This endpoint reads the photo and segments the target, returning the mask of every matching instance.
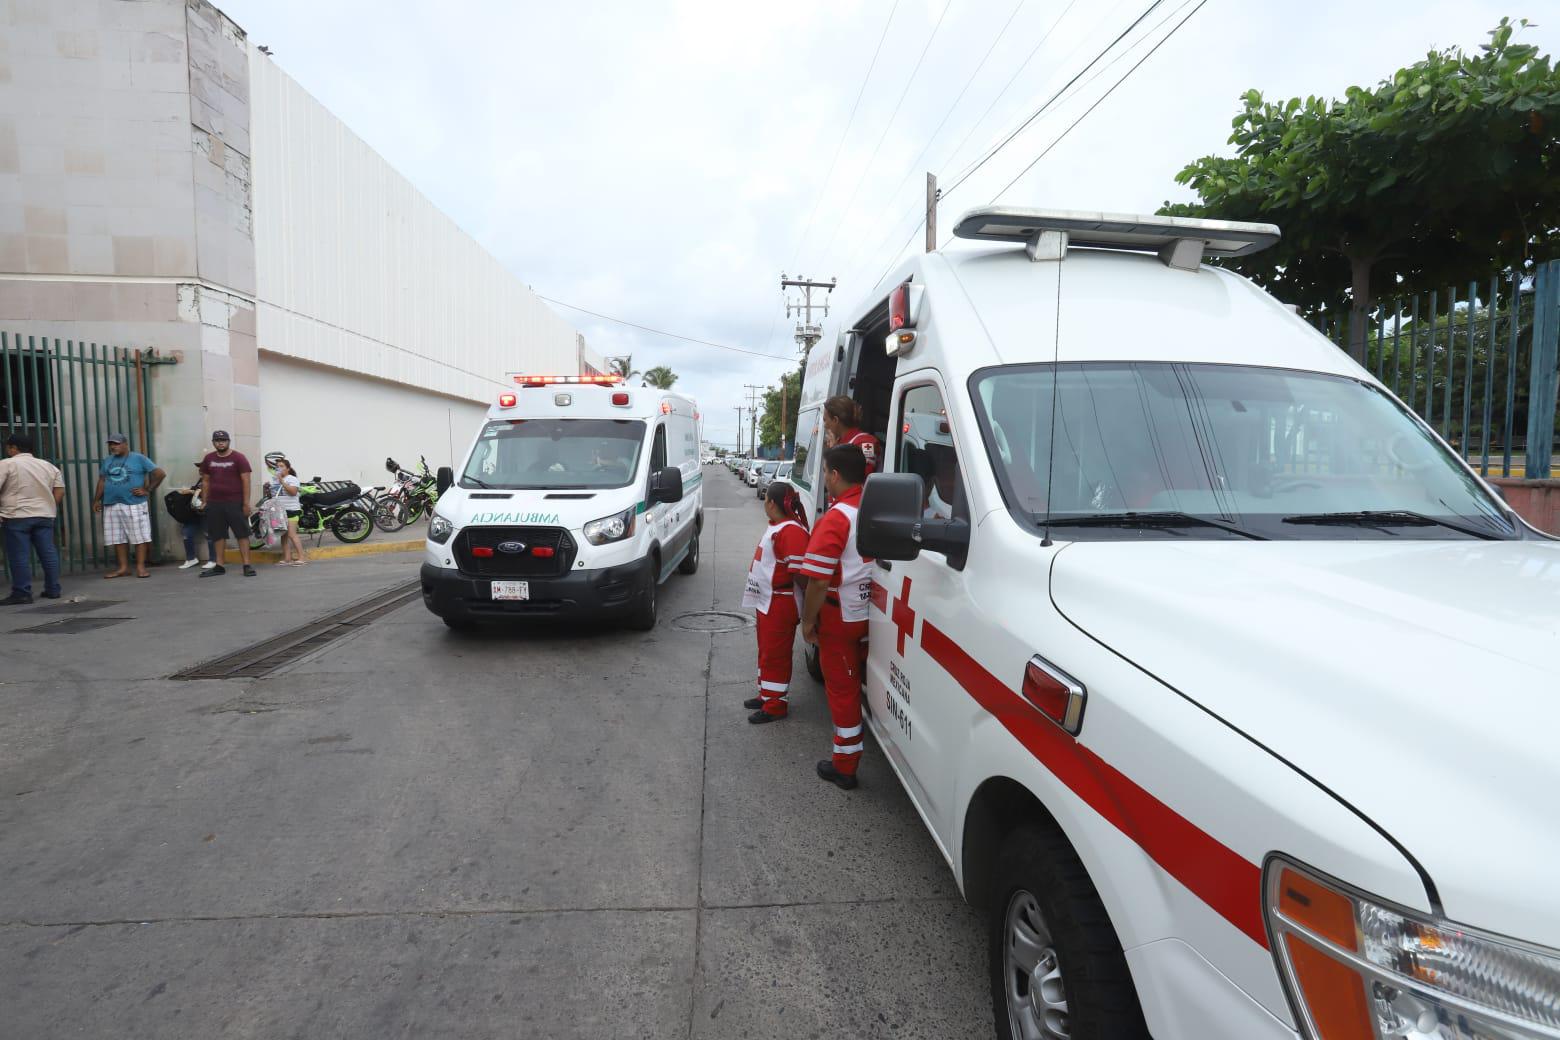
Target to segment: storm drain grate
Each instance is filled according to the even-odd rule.
[[[742,613],[719,611],[699,611],[681,614],[672,620],[672,627],[686,631],[717,633],[736,631],[754,626],[755,622],[751,616]]]
[[[127,617],[73,617],[17,630],[18,633],[27,634],[66,635],[97,630],[135,619]]]
[[[270,674],[356,631],[420,596],[420,581],[415,581],[380,592],[269,640],[171,675],[176,680],[255,678]]]
[[[55,605],[37,608],[34,612],[40,614],[54,615],[61,614],[76,614],[121,605],[126,601],[104,600],[95,600],[88,598],[73,600]]]

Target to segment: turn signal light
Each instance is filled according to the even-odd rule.
[[[515,394],[511,393],[504,393],[499,395],[498,402],[500,407],[505,408],[511,408],[515,406],[517,402],[517,398]]]
[[[1086,691],[1082,684],[1036,654],[1027,664],[1021,691],[1023,697],[1043,715],[1070,734],[1077,735],[1080,730],[1086,699]]]
[[[470,551],[473,557],[480,558],[490,558],[494,556],[494,549],[490,547],[478,546],[473,546]]]

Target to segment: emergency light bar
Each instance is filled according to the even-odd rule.
[[[967,239],[1025,242],[1032,260],[1061,260],[1070,246],[1156,252],[1167,266],[1195,271],[1204,256],[1247,256],[1278,243],[1281,235],[1277,225],[1154,215],[1132,215],[990,206],[965,213],[955,225],[954,236]]]
[[[513,381],[523,387],[537,387],[559,384],[614,385],[624,382],[621,375],[537,375],[513,374]]]

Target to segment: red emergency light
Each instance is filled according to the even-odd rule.
[[[614,406],[627,407],[630,402],[630,396],[628,392],[624,391],[620,391],[612,393],[611,402]]]
[[[480,546],[473,546],[470,550],[473,557],[480,558],[490,558],[494,556],[494,549],[490,547]]]
[[[531,556],[539,558],[549,558],[554,557],[556,553],[556,548],[549,546],[534,546],[531,550]]]
[[[910,325],[909,306],[909,283],[905,282],[896,287],[890,294],[889,303],[889,309],[890,331],[893,332]]]
[[[537,387],[561,384],[592,385],[615,385],[623,382],[623,377],[615,375],[537,375],[517,374],[513,376],[513,381],[524,387]]]
[[[515,407],[517,400],[516,394],[510,393],[504,393],[499,395],[498,402],[499,406],[503,408],[510,408]]]

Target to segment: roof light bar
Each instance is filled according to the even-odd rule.
[[[1203,256],[1247,256],[1274,245],[1281,239],[1277,225],[1154,215],[1134,215],[1005,207],[989,207],[966,212],[955,225],[954,236],[967,239],[1023,242],[1030,250],[1031,260],[1062,259],[1068,246],[1147,251],[1155,251],[1168,266],[1195,271]]]
[[[617,375],[544,375],[514,374],[512,377],[514,382],[524,387],[536,387],[560,384],[606,385],[616,385],[623,382],[623,376]]]

